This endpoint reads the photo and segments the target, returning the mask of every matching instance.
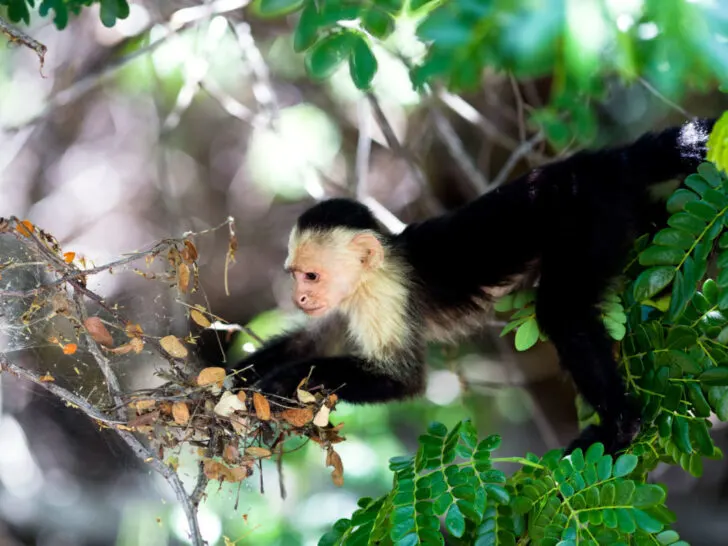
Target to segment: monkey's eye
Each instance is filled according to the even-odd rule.
[[[310,281],[317,281],[319,277],[319,276],[317,273],[313,272],[307,272],[305,275],[306,279]]]

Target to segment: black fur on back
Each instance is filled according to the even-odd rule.
[[[297,226],[300,231],[313,230],[325,230],[343,227],[355,229],[381,231],[380,227],[371,211],[364,205],[356,201],[345,198],[333,198],[318,203],[306,211],[298,218]]]

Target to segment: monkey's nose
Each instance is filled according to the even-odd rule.
[[[308,300],[307,296],[305,295],[300,295],[298,299],[298,303],[302,305],[306,303]]]

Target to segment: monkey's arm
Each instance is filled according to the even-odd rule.
[[[421,340],[410,339],[411,347],[402,347],[400,356],[388,362],[377,362],[346,353],[346,328],[337,318],[319,323],[315,326],[292,331],[272,337],[258,350],[230,368],[240,371],[238,385],[259,389],[265,394],[273,394],[294,398],[297,385],[308,376],[308,388],[321,386],[328,390],[336,389],[338,398],[354,403],[383,402],[403,398],[417,394],[424,388],[426,369],[423,350],[414,350],[414,346],[423,346]]]
[[[307,390],[320,386],[328,390],[335,390],[339,399],[352,403],[377,403],[401,399],[420,394],[424,386],[425,367],[423,362],[409,365],[408,373],[396,373],[398,369],[388,366],[384,369],[393,371],[387,373],[373,363],[354,356],[342,356],[303,358],[299,360],[286,362],[268,370],[253,386],[265,393],[289,397],[294,397],[296,387],[304,378],[308,377]]]

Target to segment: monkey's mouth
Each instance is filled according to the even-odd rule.
[[[306,308],[302,308],[302,310],[306,315],[311,316],[318,316],[323,315],[326,311],[326,307],[325,305],[321,305],[319,306]]]

